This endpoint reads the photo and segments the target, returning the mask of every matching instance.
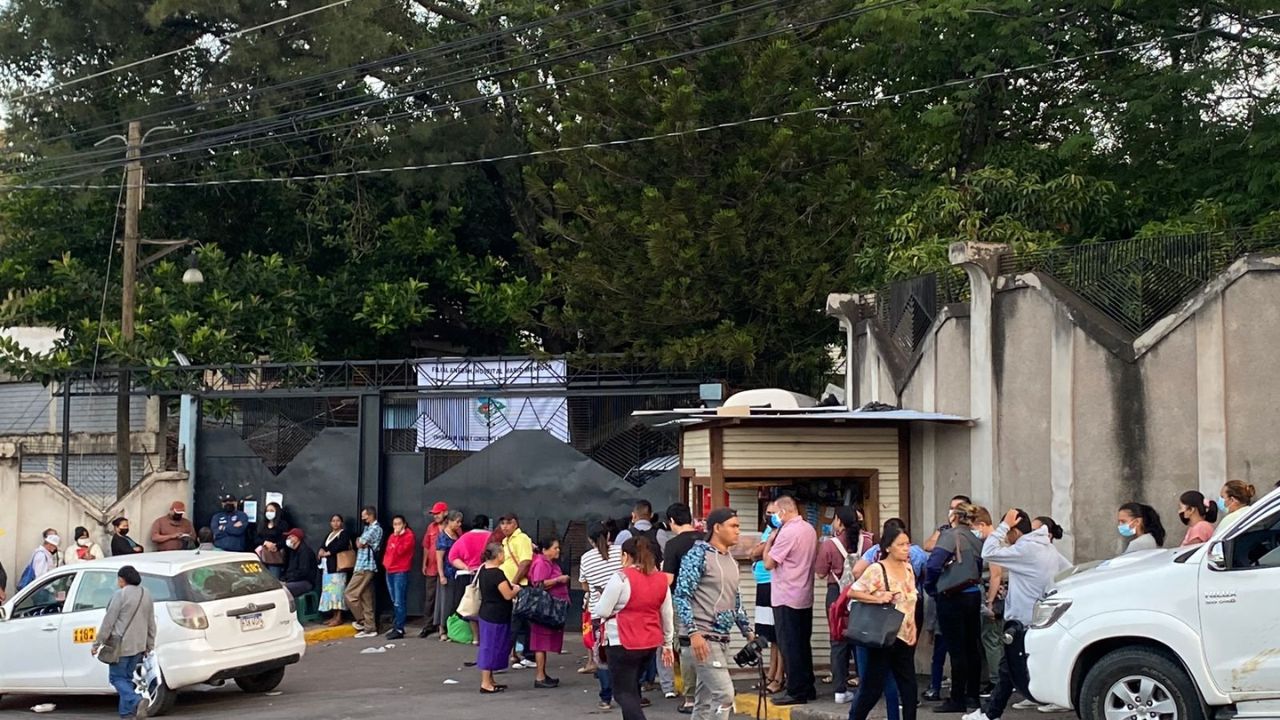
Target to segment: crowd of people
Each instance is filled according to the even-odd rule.
[[[672,504],[660,524],[649,502],[636,503],[628,520],[594,523],[586,529],[590,545],[578,560],[576,578],[584,594],[582,637],[588,660],[580,672],[595,674],[601,709],[620,708],[624,720],[641,720],[650,702],[642,691],[659,689],[685,713],[702,720],[727,718],[733,707],[730,642],[738,633],[761,652],[762,678],[758,690],[780,706],[808,703],[819,697],[813,650],[815,583],[823,582],[831,636],[828,676],[835,702],[850,705],[849,720],[864,720],[883,698],[889,720],[914,720],[920,702],[933,702],[935,713],[966,713],[963,720],[999,720],[1017,690],[1024,699],[1012,707],[1053,712],[1064,709],[1037,703],[1030,694],[1023,636],[1035,603],[1069,562],[1052,546],[1064,531],[1054,519],[1011,508],[998,519],[962,494],[951,499],[946,521],[918,544],[903,521],[894,517],[871,530],[858,507],[837,507],[824,538],[795,498],[782,494],[766,506],[759,541],[747,549],[741,543],[741,522],[735,509],[717,508],[697,525],[688,504]],[[252,523],[235,497],[225,495],[219,512],[197,533],[179,500],[151,524],[148,540],[157,551],[191,549],[256,553],[266,570],[295,596],[315,592],[327,625],[339,626],[349,612],[359,639],[380,636],[375,604],[375,578],[383,572],[392,610],[387,639],[405,638],[410,574],[419,547],[424,585],[422,637],[473,645],[481,694],[503,693],[502,673],[532,668],[534,689],[555,689],[561,682],[549,673],[549,657],[565,652],[565,624],[535,621],[519,600],[530,593],[565,611],[571,584],[558,537],[530,538],[513,512],[493,523],[483,514],[467,519],[442,501],[431,507],[421,541],[405,516],[395,515],[385,530],[373,506],[360,510],[360,527],[350,530],[341,514],[330,517],[328,534],[314,551],[301,528],[291,526],[281,505],[270,502]],[[1212,499],[1193,489],[1178,496],[1177,515],[1186,529],[1180,545],[1204,543],[1219,529],[1232,526],[1257,497],[1252,485],[1232,480]],[[76,527],[68,550],[56,528],[45,529],[18,584],[20,588],[59,566],[107,557],[87,528]],[[1117,530],[1125,553],[1164,547],[1170,538],[1156,508],[1132,501],[1116,509]],[[891,605],[901,619],[887,644],[853,642],[854,633],[835,631],[859,622],[858,606]],[[128,557],[145,551],[123,516],[111,523],[110,555]],[[747,617],[740,592],[739,552],[754,560],[755,616]],[[929,681],[923,692],[916,686],[915,649],[926,635],[934,641]],[[121,575],[121,609],[140,601],[132,567]],[[126,633],[130,651],[154,641],[134,627]],[[944,699],[943,669],[950,660],[950,691]]]

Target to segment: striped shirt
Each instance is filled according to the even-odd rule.
[[[579,567],[579,582],[590,587],[589,601],[586,607],[592,607],[598,602],[603,590],[611,578],[621,570],[621,549],[615,546],[609,547],[610,555],[608,559],[603,558],[595,547],[587,550],[581,557]]]

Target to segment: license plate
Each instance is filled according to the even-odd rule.
[[[264,628],[264,621],[262,612],[239,617],[240,627],[242,632],[258,630]]]

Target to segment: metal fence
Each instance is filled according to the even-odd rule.
[[[907,356],[912,355],[919,347],[933,323],[946,305],[968,301],[969,285],[964,271],[957,266],[891,283],[876,291],[874,311],[877,320],[897,349]]]
[[[1040,272],[1052,277],[1088,301],[1109,318],[1134,335],[1139,335],[1170,313],[1237,259],[1249,253],[1280,248],[1280,231],[1248,228],[1186,235],[1138,238],[1002,256],[998,267],[1001,274]]]
[[[210,398],[201,403],[202,426],[233,429],[273,474],[279,474],[323,429],[331,427],[356,427],[359,423],[359,406],[357,397],[282,397]]]

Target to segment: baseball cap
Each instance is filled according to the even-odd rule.
[[[171,506],[171,512],[181,512],[185,513],[186,509],[185,503],[181,501],[174,501]]]
[[[436,502],[431,509],[431,513],[434,514],[446,512],[449,510],[448,505],[444,502]]]

